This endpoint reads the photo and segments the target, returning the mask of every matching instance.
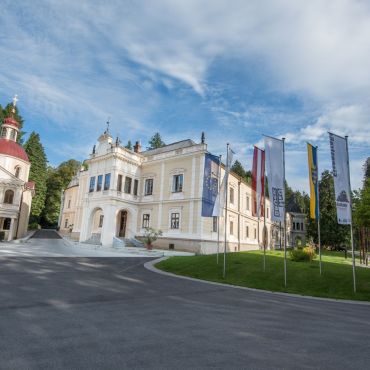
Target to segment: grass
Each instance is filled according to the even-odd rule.
[[[263,253],[259,251],[246,252],[232,253],[227,254],[227,268],[226,279],[222,277],[223,265],[223,255],[219,256],[219,265],[216,264],[216,255],[209,255],[178,257],[172,257],[156,264],[157,268],[180,275],[188,276],[200,279],[272,291],[285,292],[304,295],[341,299],[362,300],[370,301],[370,268],[356,267],[357,293],[353,293],[352,270],[350,255],[346,261],[342,252],[323,252],[322,259],[322,269],[323,273],[320,277],[318,258],[312,262],[292,262],[287,256],[287,288],[284,287],[284,280],[283,251],[267,251],[266,256],[266,272],[263,271]]]

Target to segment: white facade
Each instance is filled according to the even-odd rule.
[[[197,144],[190,140],[185,140],[157,149],[140,152],[137,145],[134,152],[114,143],[111,136],[107,132],[100,136],[97,148],[87,161],[88,170],[80,171],[64,192],[60,220],[60,230],[83,242],[96,243],[111,247],[116,237],[128,240],[142,236],[146,226],[162,230],[163,236],[155,242],[156,247],[193,251],[197,253],[215,253],[217,249],[217,220],[210,217],[201,217],[204,164],[207,145],[203,143]],[[263,220],[252,216],[252,192],[250,187],[236,175],[231,173],[229,177],[229,198],[227,226],[227,247],[229,251],[236,251],[260,248],[258,239],[262,245]],[[266,205],[267,217],[266,222],[268,247],[274,247],[276,242],[272,237],[272,224],[269,217],[270,208],[268,199]],[[224,218],[220,218],[220,234],[222,243],[224,232]]]

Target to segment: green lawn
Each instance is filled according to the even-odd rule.
[[[263,273],[263,253],[258,251],[231,253],[227,254],[227,272],[226,279],[222,278],[223,262],[223,255],[220,254],[219,266],[216,262],[216,255],[208,255],[185,257],[172,257],[156,264],[157,268],[177,274],[206,280],[267,290],[294,293],[304,295],[342,299],[365,300],[370,301],[370,269],[360,267],[356,267],[357,293],[353,293],[351,258],[344,259],[344,254],[339,252],[324,252],[322,258],[323,275],[320,277],[318,258],[311,263],[307,262],[294,262],[290,261],[288,252],[287,265],[287,288],[284,287],[283,252],[273,251],[266,253],[266,271]]]

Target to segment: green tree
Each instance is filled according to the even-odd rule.
[[[132,145],[131,140],[128,140],[128,141],[125,147],[127,149],[132,150]]]
[[[149,149],[156,149],[162,147],[166,145],[162,140],[161,136],[159,132],[156,132],[149,141],[148,144],[150,145],[146,148]]]
[[[237,160],[236,159],[233,165],[232,164],[231,171],[233,172],[239,176],[244,179],[246,175],[246,172],[244,168],[241,163]]]
[[[36,193],[32,201],[30,217],[30,224],[35,222],[39,223],[41,214],[44,208],[47,188],[46,184],[47,178],[47,158],[43,147],[41,143],[39,134],[32,132],[26,143],[24,144],[24,148],[29,158],[31,164],[29,176],[29,180],[35,182]]]
[[[354,196],[353,197],[353,214],[354,222],[357,227],[370,227],[370,156],[365,162],[363,166],[364,174],[363,186],[362,189],[353,192]]]
[[[319,183],[320,205],[320,212],[321,242],[323,246],[331,246],[348,245],[349,241],[349,229],[347,225],[339,225],[337,222],[336,205],[335,198],[333,177],[330,172],[326,170],[322,174]],[[316,221],[312,219],[308,232],[309,236],[313,237],[314,241],[317,242],[317,232]]]
[[[70,160],[63,162],[56,168],[48,167],[47,174],[47,189],[45,205],[42,214],[41,221],[43,226],[56,226],[57,224],[60,211],[62,191],[66,188],[74,176],[78,171],[80,169],[81,163],[71,158]]]

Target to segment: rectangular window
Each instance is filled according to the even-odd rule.
[[[183,186],[183,174],[178,174],[180,175],[174,175],[173,178],[173,192],[182,192]]]
[[[171,213],[171,229],[179,229],[180,214],[178,213]]]
[[[68,226],[68,219],[65,219],[65,223],[64,227],[67,228]]]
[[[91,177],[90,179],[89,192],[93,192],[95,188],[95,177]]]
[[[296,225],[294,221],[292,224],[293,224],[293,230],[297,229],[296,228]]]
[[[246,231],[245,229],[246,233],[245,235],[247,235],[244,237],[249,238],[249,226],[246,226]]]
[[[71,199],[69,199],[68,202],[68,207],[66,208],[70,208],[71,204]]]
[[[97,189],[95,190],[100,191],[102,190],[103,175],[99,175],[97,178]]]
[[[297,230],[300,230],[300,223],[297,222],[296,224],[297,228]]]
[[[230,221],[230,235],[233,235],[233,221]]]
[[[119,174],[117,180],[117,191],[121,192],[122,190],[122,175]]]
[[[4,137],[8,136],[7,135],[7,128],[3,127],[1,132],[1,136]]]
[[[145,185],[144,194],[147,195],[152,195],[153,193],[153,179],[146,179],[145,181]]]
[[[143,228],[149,228],[150,226],[149,227],[150,223],[150,214],[143,214],[143,218],[142,225]]]
[[[132,178],[128,177],[125,178],[124,192],[128,194],[132,193],[131,192]]]
[[[218,217],[214,216],[213,217],[213,232],[217,232],[218,228]]]
[[[133,193],[136,197],[138,194],[138,192],[139,180],[135,179],[134,182],[134,186]]]
[[[250,199],[248,195],[246,195],[246,210],[249,211],[250,209]]]
[[[304,229],[304,225],[305,224],[301,223],[301,228],[302,232]]]
[[[110,186],[110,182],[111,174],[109,173],[105,175],[104,188],[104,190],[109,190]]]
[[[230,200],[230,204],[234,204],[234,188],[231,187],[229,193]]]
[[[99,220],[99,227],[100,229],[103,225],[104,215],[100,215]]]
[[[266,214],[266,218],[269,218],[269,209],[267,206]]]
[[[254,232],[254,239],[257,239],[257,231],[255,227]]]

